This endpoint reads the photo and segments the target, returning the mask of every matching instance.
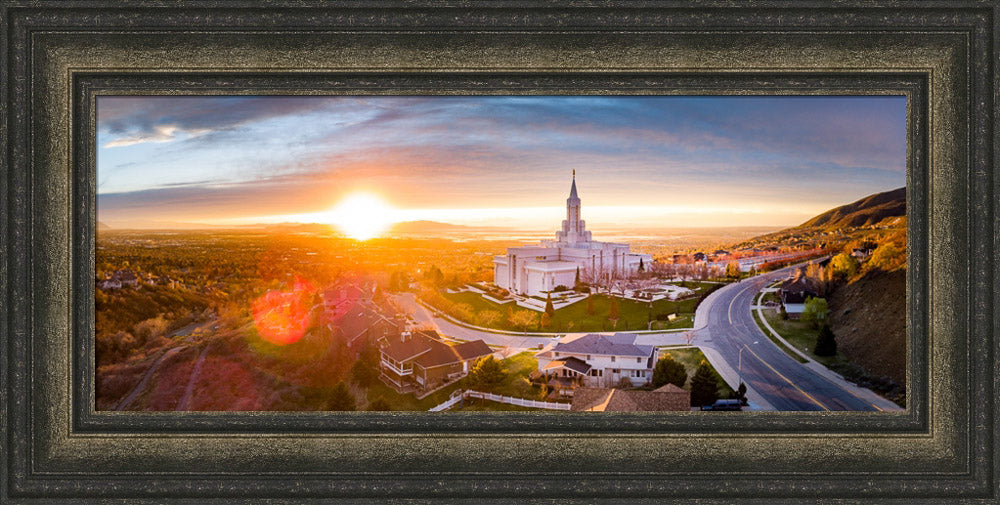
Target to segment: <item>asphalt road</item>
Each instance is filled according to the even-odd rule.
[[[751,307],[760,289],[779,278],[786,277],[790,270],[786,269],[759,276],[721,288],[708,297],[699,307],[696,322],[696,345],[709,347],[717,351],[715,358],[723,360],[728,367],[737,372],[742,381],[775,409],[785,411],[833,411],[838,410],[871,411],[889,408],[884,399],[880,401],[869,392],[860,392],[853,386],[824,376],[794,359],[770,341],[757,326],[752,316]]]
[[[753,319],[751,308],[759,291],[768,284],[787,276],[797,265],[725,286],[714,292],[699,305],[695,319],[694,338],[689,341],[683,332],[641,333],[636,343],[659,346],[693,345],[700,348],[723,378],[735,389],[741,380],[748,385],[748,398],[752,406],[765,410],[798,411],[856,411],[899,410],[898,406],[870,391],[850,384],[818,364],[806,365],[792,358],[767,338]],[[432,314],[430,310],[417,303],[412,293],[397,295],[398,304],[419,324],[430,325],[446,336],[464,340],[482,339],[489,345],[510,347],[515,352],[534,349],[551,341],[552,336],[513,335],[478,330],[458,325]]]

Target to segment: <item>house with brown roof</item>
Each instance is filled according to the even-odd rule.
[[[578,388],[574,393],[571,411],[620,412],[669,411],[690,411],[690,392],[669,383],[662,387],[652,391],[599,388]]]
[[[816,282],[805,275],[805,268],[800,268],[796,273],[794,278],[785,281],[778,290],[778,295],[790,318],[797,319],[804,310],[805,302],[808,298],[813,298],[818,297],[820,289]]]
[[[379,339],[381,378],[388,385],[401,392],[433,390],[444,384],[459,379],[467,374],[477,359],[492,354],[492,351],[484,341],[480,340],[451,345],[440,339],[436,331],[430,330],[420,330],[415,332],[405,331],[394,337],[384,337]]]
[[[375,306],[367,304],[359,303],[350,308],[334,320],[328,320],[327,324],[332,333],[343,340],[353,355],[357,357],[365,346],[375,344],[379,339],[384,338],[398,337],[405,325],[403,321],[396,318],[386,316]]]

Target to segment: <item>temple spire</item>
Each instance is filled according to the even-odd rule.
[[[577,191],[575,183],[575,169],[573,169],[573,176],[571,190],[569,198],[572,199],[576,199],[578,198],[577,193]]]

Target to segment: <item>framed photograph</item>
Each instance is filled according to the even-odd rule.
[[[4,459],[1,492],[6,503],[166,502],[453,501],[825,501],[992,502],[997,499],[993,414],[996,263],[995,3],[814,5],[776,2],[750,6],[661,4],[368,5],[84,4],[69,6],[13,2],[3,5],[2,171],[0,288]]]

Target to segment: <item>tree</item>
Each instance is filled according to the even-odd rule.
[[[547,293],[546,303],[544,311],[546,315],[550,318],[554,315],[554,307],[551,298],[551,294]]]
[[[891,243],[886,243],[876,248],[866,265],[866,269],[880,269],[886,271],[890,271],[900,267],[905,266],[906,257],[905,256],[905,250],[901,250]]]
[[[472,388],[486,392],[491,393],[505,381],[507,374],[507,370],[503,369],[501,363],[491,355],[478,359],[470,371],[468,377],[468,382]]]
[[[683,388],[687,380],[687,373],[684,365],[673,359],[673,358],[668,352],[664,357],[658,360],[654,368],[652,378],[652,387],[657,388],[662,387],[668,383]]]
[[[717,375],[712,369],[706,360],[702,360],[694,375],[691,380],[691,405],[700,407],[711,404],[718,399],[718,379]]]
[[[837,346],[834,334],[829,324],[824,324],[818,334],[814,350],[814,354],[818,356],[834,356],[837,352]]]
[[[595,313],[595,309],[593,301],[593,296],[592,294],[588,294],[587,299],[586,312],[588,315],[592,315]]]
[[[613,321],[617,321],[620,317],[619,308],[617,300],[617,297],[611,296],[608,319]]]
[[[638,267],[638,271],[639,273],[643,273],[645,272],[645,268],[643,260],[643,258],[640,258],[640,262]]]
[[[375,383],[378,379],[378,370],[365,361],[365,360],[360,359],[355,361],[350,370],[350,376],[352,381],[362,387],[369,387]]]
[[[740,271],[738,263],[734,261],[730,261],[726,266],[725,273],[726,277],[733,279],[740,277]]]
[[[519,310],[517,311],[513,311],[510,320],[511,325],[520,330],[525,331],[539,322],[534,315],[533,311],[527,310]]]
[[[786,308],[784,304],[780,304],[780,316],[782,320],[788,320],[789,317]]]
[[[800,317],[802,321],[811,323],[813,327],[817,327],[827,318],[827,301],[823,298],[808,297],[805,302],[803,311]]]
[[[576,268],[574,284],[574,289],[578,289],[579,288],[581,283],[579,266],[576,267]]]
[[[495,324],[500,320],[502,316],[499,311],[486,309],[481,311],[477,314],[477,320],[479,324],[484,327],[491,327]]]
[[[857,274],[860,268],[860,265],[857,259],[850,255],[845,253],[842,253],[835,256],[831,259],[830,266],[833,275],[842,278],[850,278]]]
[[[393,410],[385,398],[380,396],[370,403],[367,410],[372,411],[389,411]]]
[[[352,411],[356,410],[355,398],[351,394],[346,384],[342,380],[333,387],[328,403],[328,410],[339,411]]]
[[[746,396],[747,388],[746,384],[741,382],[736,392],[735,391],[736,398],[741,400],[741,404],[745,406],[748,405]]]
[[[548,328],[550,326],[551,322],[551,318],[548,312],[543,312],[541,315],[540,322],[540,326],[544,328]]]

